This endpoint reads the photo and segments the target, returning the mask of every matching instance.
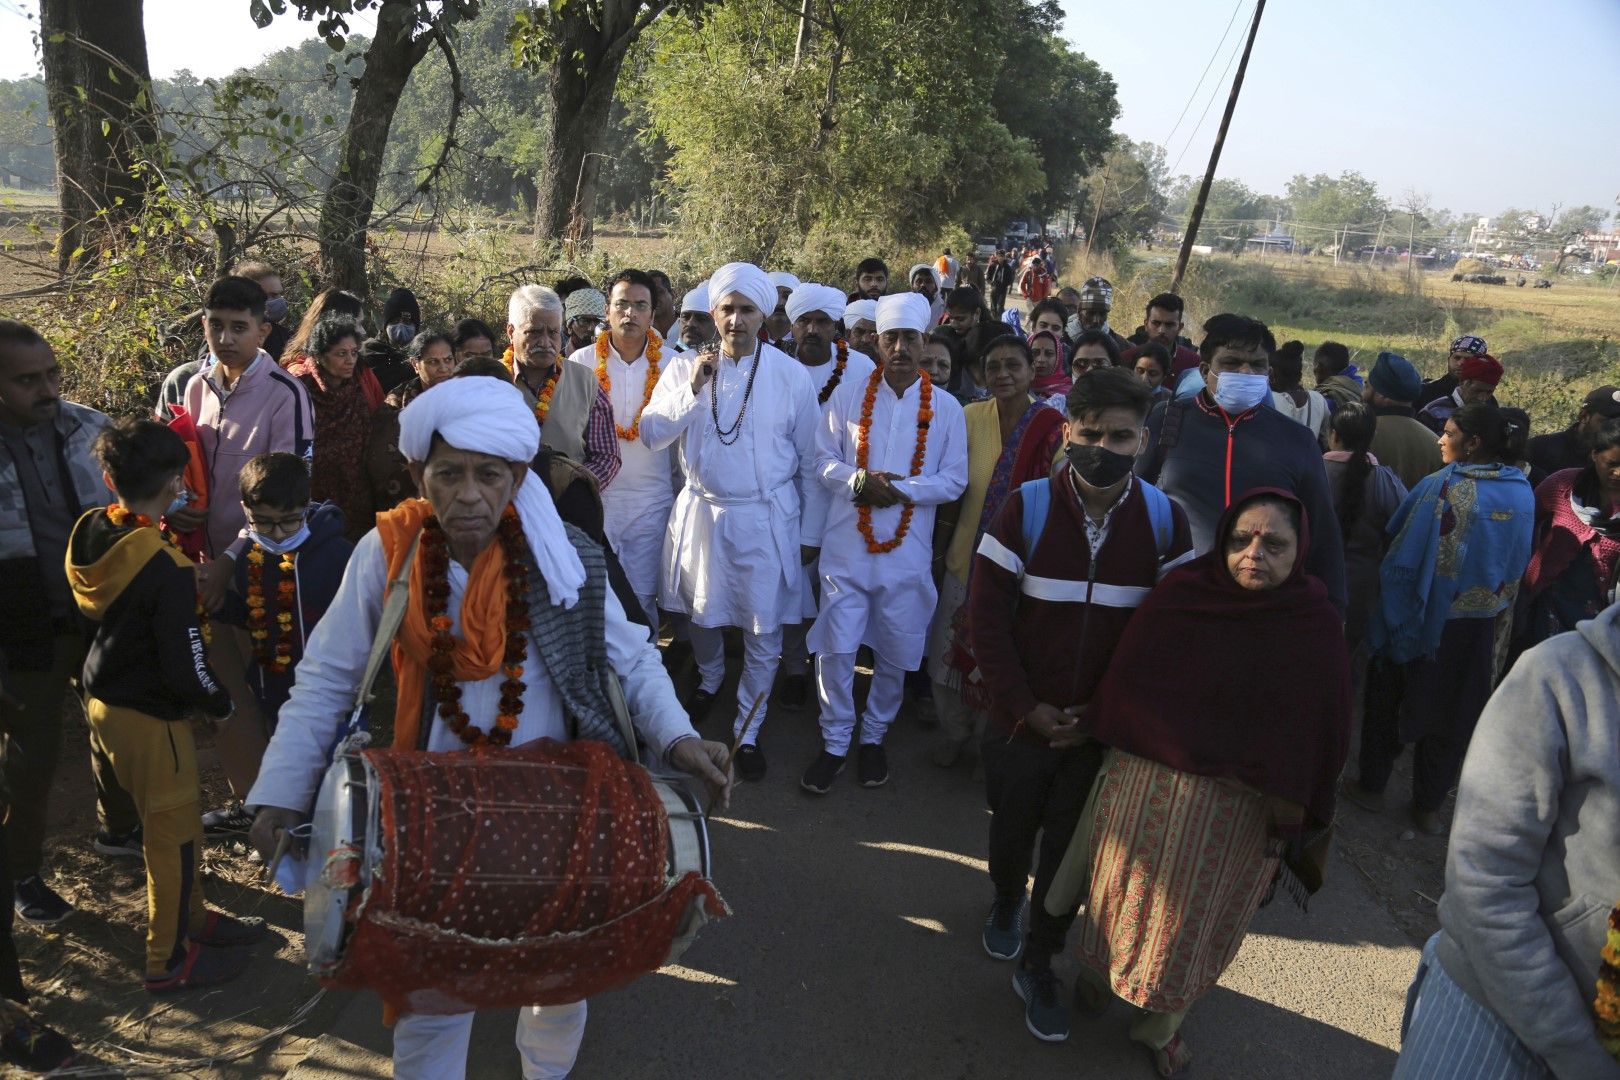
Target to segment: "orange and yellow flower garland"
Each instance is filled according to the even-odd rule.
[[[1620,1060],[1620,903],[1608,915],[1606,943],[1600,954],[1600,964],[1594,1009],[1600,1043],[1609,1054]]]
[[[272,645],[269,627],[270,619],[263,587],[264,551],[258,544],[253,544],[247,554],[247,621],[255,657],[265,671],[280,675],[292,665],[291,640],[294,606],[296,602],[295,551],[282,552],[278,566],[282,576],[277,585],[279,608],[275,614],[277,638]]]
[[[860,505],[857,515],[858,528],[870,554],[886,553],[899,547],[907,534],[915,508],[914,503],[908,502],[903,507],[896,535],[890,540],[877,542],[873,530],[871,505]],[[883,376],[882,368],[877,368],[870,376],[863,401],[856,442],[856,467],[863,471],[867,470],[870,451],[870,434],[877,391]],[[933,416],[931,379],[926,372],[921,372],[916,444],[908,476],[919,476],[924,464],[928,431]]]
[[[114,503],[106,508],[107,517],[112,524],[119,527],[127,526],[133,528],[154,527],[154,523],[147,515],[135,513],[122,504]],[[199,623],[199,632],[205,646],[212,646],[212,632],[207,610],[200,591],[196,594],[196,605],[195,609]],[[178,544],[169,529],[163,526],[155,526],[164,541],[179,550]]]
[[[629,428],[614,426],[619,439],[623,441],[636,441],[639,437],[639,421],[653,394],[659,378],[662,340],[655,330],[648,330],[646,353],[648,361],[648,368],[642,401]],[[612,388],[607,366],[610,344],[610,335],[606,332],[598,334],[595,345],[595,354],[597,358],[596,376],[599,386],[611,401]]]
[[[534,412],[537,422],[543,426],[548,415],[551,403],[562,368],[563,361],[560,357],[553,367],[552,372],[537,396]],[[513,347],[509,345],[505,350],[502,357],[503,362],[516,378],[518,373]]]
[[[422,553],[425,560],[425,600],[428,623],[433,633],[429,663],[431,693],[438,704],[437,713],[464,744],[509,746],[523,707],[523,662],[527,649],[525,635],[529,628],[524,532],[515,510],[508,505],[496,533],[505,555],[506,599],[506,639],[501,668],[504,678],[495,726],[487,733],[473,725],[460,703],[461,694],[452,672],[455,641],[450,632],[453,623],[447,613],[449,592],[448,575],[449,554],[447,539],[436,516],[428,517],[422,532]]]

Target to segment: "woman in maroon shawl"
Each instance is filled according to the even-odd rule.
[[[1189,1006],[1213,986],[1236,953],[1255,912],[1280,880],[1300,903],[1320,886],[1338,775],[1346,759],[1350,725],[1349,667],[1340,618],[1321,582],[1303,572],[1310,538],[1305,511],[1293,494],[1258,488],[1235,500],[1221,521],[1217,548],[1167,576],[1132,617],[1082,724],[1111,750],[1046,903],[1052,911],[1084,900],[1079,947],[1083,975],[1076,989],[1084,1005],[1099,1011],[1115,995],[1142,1009],[1130,1037],[1149,1046],[1161,1076],[1175,1076],[1192,1061],[1178,1030]],[[1163,677],[1166,641],[1183,642],[1174,678]]]
[[[367,395],[358,375],[362,331],[352,319],[334,317],[317,322],[308,337],[308,352],[294,360],[287,370],[304,384],[314,411],[315,429],[310,491],[313,500],[334,502],[344,513],[346,538],[355,543],[374,526],[375,507],[366,466],[366,445],[372,431],[375,406]]]

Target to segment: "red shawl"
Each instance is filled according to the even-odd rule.
[[[1305,574],[1310,532],[1303,505],[1289,492],[1257,488],[1239,496],[1221,517],[1216,548],[1173,572],[1156,587],[1129,622],[1083,721],[1093,736],[1116,749],[1190,774],[1231,778],[1269,795],[1303,805],[1318,828],[1332,822],[1336,780],[1347,756],[1351,716],[1349,662],[1340,618],[1320,580]],[[1228,573],[1223,542],[1243,506],[1263,493],[1295,504],[1302,524],[1298,554],[1290,577],[1279,587],[1262,591],[1245,590]],[[1164,642],[1185,642],[1172,661],[1173,677],[1165,678]]]
[[[362,382],[356,377],[334,386],[316,362],[302,356],[287,369],[304,383],[315,415],[314,450],[311,474],[311,496],[314,501],[332,501],[344,512],[346,538],[355,543],[374,525],[374,509],[366,467],[366,444],[372,428],[374,408]]]
[[[1583,550],[1590,553],[1598,583],[1612,583],[1620,556],[1620,541],[1601,534],[1574,512],[1570,497],[1591,466],[1558,471],[1546,478],[1535,490],[1535,519],[1537,543],[1524,577],[1524,586],[1527,598],[1534,599],[1566,572]]]

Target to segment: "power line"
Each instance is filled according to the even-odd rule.
[[[1245,0],[1237,0],[1227,26],[1221,38],[1213,49],[1210,57],[1171,131],[1160,144],[1168,151],[1171,140],[1180,126],[1219,53],[1236,22],[1237,15],[1244,5]]]
[[[1225,68],[1219,80],[1211,86],[1210,93],[1197,123],[1190,132],[1184,145],[1169,173],[1174,174],[1181,161],[1185,156],[1208,114],[1210,108],[1222,85],[1226,83],[1227,76],[1240,51],[1244,40],[1240,37],[1233,45]]]

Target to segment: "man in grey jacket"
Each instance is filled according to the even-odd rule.
[[[1476,1080],[1551,1076],[1563,1080],[1620,1080],[1620,1064],[1597,1041],[1593,1007],[1607,918],[1620,893],[1620,604],[1525,653],[1494,695],[1479,721],[1461,776],[1439,916],[1442,928],[1427,944],[1409,995],[1396,1080]]]

